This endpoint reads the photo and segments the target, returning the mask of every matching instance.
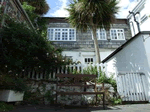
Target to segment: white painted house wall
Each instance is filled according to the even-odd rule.
[[[64,51],[61,53],[65,56],[71,56],[74,62],[78,62],[79,61],[84,64],[85,62],[84,63],[84,58],[89,58],[87,57],[92,58],[93,58],[94,64],[96,60],[95,52],[93,51],[89,52],[85,51]],[[103,60],[104,59],[114,51],[114,49],[100,49],[101,53],[100,51],[101,60]]]
[[[134,9],[129,11],[134,12],[132,13],[136,14],[136,16],[135,16],[137,21],[139,22],[141,32],[142,31],[150,31],[150,26],[149,28],[150,20],[150,0],[139,0],[141,1],[137,2],[137,5],[133,8]],[[130,25],[132,36],[132,37],[136,35],[138,33],[139,33],[137,25],[135,21],[134,22],[134,18],[132,14],[129,14],[127,18],[129,19]],[[141,19],[144,18],[148,18],[146,19],[144,20],[146,21],[142,21],[144,22],[141,21],[145,19]],[[137,14],[135,13],[139,12],[139,14]]]
[[[148,39],[144,41],[143,36],[141,33],[139,36],[134,39],[123,48],[123,49],[113,56],[108,60],[106,62],[108,65],[108,69],[107,67],[108,73],[112,72],[115,73],[115,77],[119,74],[117,73],[128,72],[140,72],[144,73],[146,77],[144,82],[147,86],[147,91],[149,98],[149,102],[150,100],[150,49],[149,51],[150,45],[150,38],[146,38]],[[145,38],[149,35],[145,35],[144,38]]]

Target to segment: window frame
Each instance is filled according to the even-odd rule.
[[[111,40],[125,40],[125,36],[124,29],[110,29],[110,34]],[[118,39],[113,39],[111,33],[112,30],[116,30],[117,38]],[[124,39],[119,39],[118,36],[119,33],[118,30],[122,30],[123,31],[123,35]]]
[[[50,41],[76,41],[76,29],[74,28],[48,28],[47,31],[47,36]],[[73,40],[69,40],[70,38],[70,30],[74,30],[74,39]],[[60,40],[55,40],[56,36],[55,38],[55,34],[56,32],[60,32]],[[67,33],[68,37],[67,35],[67,40],[63,39],[65,40],[61,39],[66,37],[62,37],[63,33],[66,33]],[[53,38],[52,37],[53,40],[50,39],[52,38],[48,35],[52,35],[48,33],[51,32],[48,30],[50,30],[53,29],[53,34],[52,32]],[[60,29],[60,31],[55,31],[55,29]],[[63,29],[67,29],[67,31],[63,31]],[[64,34],[64,35],[65,35],[66,34]],[[57,38],[58,38],[58,37],[57,36]],[[71,38],[72,38],[72,37],[71,36]]]
[[[107,34],[105,29],[97,29],[96,32],[96,37],[98,34],[97,40],[107,40]],[[105,39],[101,39],[100,36],[100,30],[104,30],[105,32],[105,36],[106,38]],[[92,40],[94,39],[93,36],[93,32],[91,30]]]
[[[97,40],[107,40],[107,36],[106,31],[105,29],[97,29],[98,36]],[[101,39],[100,36],[101,38],[100,34],[101,30],[104,30],[105,35],[105,39]]]

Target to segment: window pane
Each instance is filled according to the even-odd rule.
[[[87,62],[87,58],[85,58],[85,62]]]
[[[91,58],[91,62],[93,62],[93,58]]]
[[[100,29],[100,33],[99,31],[100,35],[100,39],[106,39],[106,31],[104,29]]]
[[[53,29],[48,29],[48,38],[51,40],[53,40]]]

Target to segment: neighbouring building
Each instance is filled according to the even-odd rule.
[[[108,73],[114,73],[117,81],[118,91],[120,95],[126,97],[122,100],[127,101],[149,101],[150,103],[150,49],[149,51],[150,45],[150,31],[144,31],[137,34],[121,46],[115,50],[115,51],[102,61],[103,63],[107,63],[109,69],[107,69],[108,71]]]
[[[115,74],[115,78],[117,81],[117,86],[118,92],[122,98],[123,101],[145,101],[150,102],[150,49],[149,51],[150,45],[150,11],[149,13],[150,0],[137,0],[137,1],[134,8],[133,6],[133,9],[127,17],[128,21],[129,21],[132,37],[131,39],[130,39],[118,48],[102,61],[103,63],[107,63],[108,67],[107,65],[108,74]]]
[[[27,24],[30,28],[34,29],[34,27],[28,16],[25,11],[22,7],[20,1],[18,0],[0,0],[0,13],[1,11],[0,16],[0,27],[4,25],[5,23],[4,15],[8,15],[9,17],[13,18],[17,21],[23,22],[27,23]]]
[[[131,12],[127,17],[129,21],[132,34],[132,37],[138,33],[139,33],[137,24],[139,23],[139,27],[140,31],[150,31],[150,25],[149,27],[150,23],[150,0],[137,0],[137,1],[134,8],[132,8],[134,9],[129,12]],[[135,17],[133,16],[134,14],[135,16]]]
[[[73,59],[72,60],[75,62],[80,62],[83,64],[94,63],[95,61],[95,57],[94,42],[92,38],[92,33],[90,29],[85,33],[76,30],[76,28],[74,28],[67,22],[66,18],[54,17],[46,17],[47,21],[48,19],[48,23],[47,27],[48,27],[47,31],[48,35],[48,39],[53,42],[53,43],[56,47],[60,47],[63,48],[63,55]],[[100,52],[101,60],[102,60],[105,58],[117,48],[127,41],[126,40],[130,39],[131,38],[131,34],[130,29],[128,24],[127,19],[116,19],[116,20],[112,25],[110,29],[111,30],[97,29],[97,35]]]

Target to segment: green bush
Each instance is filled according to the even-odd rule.
[[[13,90],[17,92],[23,92],[27,90],[28,88],[26,84],[24,79],[18,77],[14,77],[10,75],[1,75],[0,73],[0,89],[9,90]]]
[[[4,112],[7,111],[13,110],[14,106],[3,102],[0,102],[0,111]]]
[[[120,98],[116,98],[114,97],[109,100],[111,101],[113,105],[122,104],[122,99]]]
[[[52,43],[45,38],[40,35],[40,34],[29,28],[28,27],[26,24],[17,22],[12,19],[8,17],[5,19],[6,24],[1,30],[0,28],[0,33],[2,42],[0,46],[1,48],[0,49],[2,50],[0,56],[0,68],[1,68],[0,72],[4,73],[8,73],[11,70],[14,75],[19,74],[21,74],[23,70],[25,74],[27,71],[32,71],[33,69],[40,72],[41,71],[46,71],[47,74],[52,70],[57,67],[68,64],[65,59],[66,58],[61,55],[61,49],[56,49],[52,44]]]
[[[24,94],[23,102],[21,103],[26,104],[38,104],[36,105],[40,104],[40,99],[42,98],[39,98],[39,93],[37,92],[26,91]]]

